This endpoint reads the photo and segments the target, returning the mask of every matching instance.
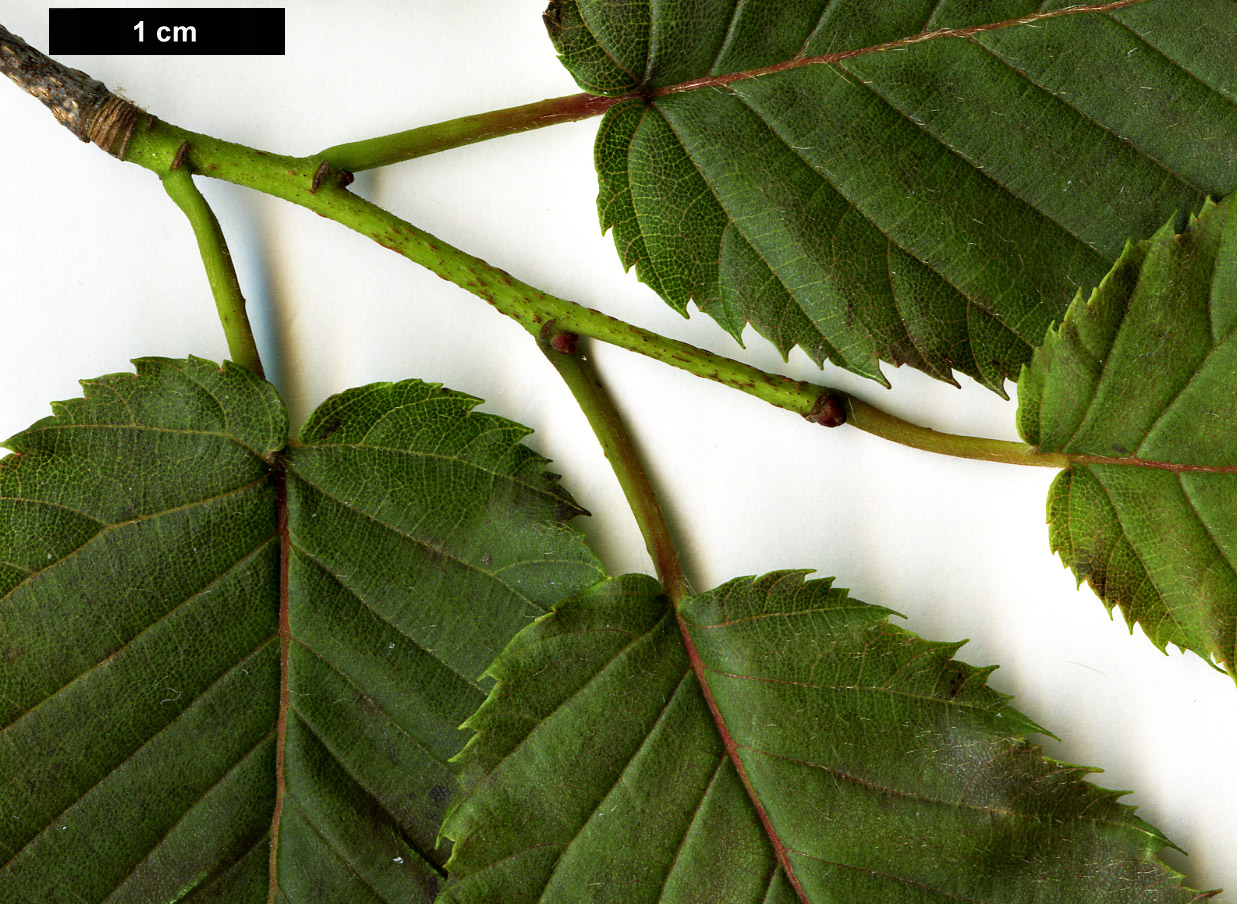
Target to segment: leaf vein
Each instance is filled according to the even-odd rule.
[[[799,49],[792,58],[796,60],[803,59],[807,59],[804,55],[823,25],[828,14],[833,5],[833,0],[826,0],[816,21],[813,26],[808,32],[804,40]]]
[[[427,755],[446,769],[450,769],[447,761],[432,751],[408,729],[391,715],[378,701],[355,680],[351,676],[321,653],[300,638],[293,636],[291,640],[319,660],[338,675],[359,694],[367,700],[403,735]],[[306,720],[302,713],[302,722]]]
[[[764,251],[756,245],[727,209],[718,190],[712,183],[703,167],[693,155],[687,143],[667,118],[659,112],[663,121],[676,139],[684,154],[708,189],[715,203],[725,216],[728,222],[728,228],[733,228],[735,232],[760,260],[770,274],[771,280],[781,286],[786,295],[793,300],[798,312],[806,318],[819,338],[824,339],[837,352],[839,357],[845,357],[833,342],[831,337],[824,337],[816,323],[807,314],[799,295],[785,280],[770,261]],[[828,181],[817,171],[816,175],[829,185]],[[851,204],[851,208],[862,216],[863,214]],[[871,339],[871,333],[865,325],[864,329]],[[719,248],[719,282],[721,257]],[[692,291],[693,298],[698,292]],[[745,321],[749,319],[745,313]]]
[[[184,380],[196,387],[212,401],[218,413],[218,419],[225,431],[230,428],[229,419],[227,415],[227,410],[222,400],[207,386],[203,383],[180,362],[170,361],[165,361],[164,365],[179,373]]]
[[[773,124],[742,95],[732,91],[731,96],[735,97],[760,120],[788,151],[846,202],[849,209],[859,216],[882,236],[890,247],[898,249],[927,268],[960,297],[969,307],[977,309],[1011,331],[1018,340],[1029,347],[1033,347],[1032,341],[1021,335],[1021,329],[1006,323],[998,313],[964,290],[935,263],[905,247],[887,229],[811,162],[795,144],[775,128]],[[892,110],[946,151],[964,161],[978,176],[996,187],[999,191],[1019,204],[1026,204],[1022,199],[978,168],[960,152],[928,132],[926,128],[882,97],[871,84],[855,79],[866,89]],[[968,323],[972,356],[974,354],[974,336]],[[1060,227],[1072,237],[1081,242],[1077,237]],[[865,325],[865,329],[871,337],[871,329]],[[889,292],[893,294],[892,284],[888,284]],[[1095,249],[1086,246],[1093,254]],[[795,296],[788,287],[788,293]]]
[[[775,857],[773,861],[769,876],[765,884],[766,891],[762,899],[763,904],[768,904],[773,889],[773,885],[780,869],[780,865]]]
[[[707,664],[703,664],[706,670],[721,677],[770,684],[801,687],[817,690],[845,692],[857,692],[862,691],[906,698],[924,702],[929,702],[948,707],[955,707],[983,712],[992,712],[994,708],[983,704],[959,701],[955,699],[942,699],[938,697],[885,687],[866,685],[830,685],[793,681],[725,672]]]
[[[1165,181],[1176,180],[1192,189],[1198,197],[1200,201],[1208,196],[1207,190],[1173,170],[1164,162],[1126,137],[1115,131],[1111,126],[1083,111],[1064,94],[1048,87],[1035,79],[1029,72],[1018,66],[1009,58],[999,53],[996,49],[974,38],[969,38],[970,43],[979,48],[1038,90],[1050,96],[1065,106],[1081,120],[1105,133],[1115,139],[1121,144],[1136,151],[1140,156],[1150,161],[1163,172]],[[1109,17],[1107,21],[1119,22]]]
[[[946,897],[968,904],[991,904],[979,899],[972,898],[929,884],[893,875],[884,871],[830,860],[826,858],[799,850],[791,849],[791,853],[831,866],[835,866],[868,875],[879,880],[887,880],[905,886],[913,887],[940,894]]]
[[[938,369],[932,362],[933,356],[930,349],[924,347],[918,338],[911,330],[904,310],[903,301],[895,277],[891,253],[895,248],[892,242],[887,241],[885,255],[886,275],[894,308],[898,315],[898,321],[903,333],[911,346],[917,353],[922,363],[933,371]],[[945,376],[952,381],[952,374],[947,371]]]
[[[379,810],[389,818],[392,823],[401,829],[402,839],[420,858],[442,878],[446,878],[446,871],[439,865],[408,836],[406,827],[399,817],[349,768],[347,763],[337,755],[327,740],[310,720],[292,703],[291,708],[300,722],[306,729],[329,754],[339,767],[357,787],[361,789]],[[303,806],[297,801],[298,806],[304,810]]]
[[[600,796],[588,816],[582,820],[579,827],[571,839],[566,842],[545,882],[547,888],[551,885],[566,855],[588,828],[604,804],[609,800],[612,793],[623,783],[628,772],[645,749],[683,687],[689,675],[694,673],[689,666],[680,677],[673,690],[666,698],[661,709],[637,747],[631,754],[606,793]],[[544,900],[545,896],[544,891],[539,899]]]
[[[345,868],[354,877],[372,894],[375,899],[386,904],[394,904],[376,889],[368,879],[362,875],[327,836],[311,815],[308,810],[289,789],[285,794],[285,799],[291,801],[301,813],[306,823],[327,849]]]
[[[474,796],[480,787],[488,783],[495,774],[500,764],[509,760],[519,752],[542,727],[549,723],[552,717],[565,709],[602,677],[607,670],[638,643],[650,637],[661,629],[670,611],[668,606],[666,611],[640,635],[627,635],[633,639],[617,649],[584,683],[565,698],[551,711],[537,717],[534,728],[490,767],[490,771],[469,793]],[[580,633],[594,633],[572,631],[555,636],[573,636]]]
[[[758,621],[769,618],[787,618],[820,613],[849,612],[862,612],[870,615],[875,607],[865,604],[848,605],[825,607],[809,607],[799,610],[757,614],[727,621],[706,624],[695,622],[691,623],[692,630],[708,630],[729,627],[735,625]]]
[[[137,860],[127,874],[119,880],[102,904],[106,904],[113,900],[125,882],[138,871],[141,866],[147,862],[157,849],[189,816],[195,807],[239,768],[261,747],[275,735],[273,729],[261,738],[214,782],[210,788],[206,789],[164,833],[159,839],[154,842],[143,856]],[[244,857],[253,848],[252,844],[241,856],[223,868],[219,872],[225,871]],[[209,874],[196,881],[194,888],[200,887],[211,878]],[[267,835],[265,831],[259,834],[258,842]],[[181,894],[188,894],[193,889],[187,889]]]
[[[1177,473],[1177,481],[1188,506],[1193,514],[1205,531],[1216,550],[1215,558],[1225,564],[1233,575],[1237,578],[1237,563],[1229,555],[1210,524],[1203,518],[1188,487],[1185,483],[1182,474]]]
[[[888,786],[822,763],[810,762],[796,757],[776,753],[749,745],[739,744],[741,748],[763,756],[826,772],[843,780],[880,793],[909,800],[992,815],[1027,820],[1035,823],[1050,822],[1061,818],[1052,814],[1041,816],[1012,808],[1013,801],[1024,794],[1035,784],[1063,770],[1059,769],[1037,777],[1023,788],[1003,807],[986,806],[961,800],[949,800],[917,792]],[[1128,824],[1124,821],[1088,816],[1080,812],[1070,818],[1102,825],[1128,828]]]
[[[37,498],[18,496],[0,496],[0,501],[11,501],[25,503],[61,510],[81,517],[96,524],[101,528],[108,526],[107,522],[101,520],[80,510],[64,504]]]
[[[201,588],[145,626],[135,635],[110,652],[98,662],[76,675],[56,690],[32,704],[27,705],[25,710],[7,724],[0,728],[0,733],[5,732],[75,684],[93,673],[140,640],[155,628],[195,601],[207,594],[222,581],[252,560],[275,539],[274,535],[264,540],[253,550],[229,565],[226,569]]]
[[[1149,623],[1144,619],[1137,619],[1133,613],[1128,612],[1129,605],[1136,601],[1138,594],[1149,583],[1162,605],[1164,614],[1160,621],[1168,619],[1183,633],[1188,636],[1194,632],[1188,631],[1173,609],[1169,608],[1166,600],[1153,579],[1150,571],[1137,547],[1129,537],[1124,528],[1111,491],[1098,475],[1092,472],[1095,482],[1107,498],[1108,504],[1115,516],[1115,521],[1120,532],[1121,541],[1126,543],[1137,560],[1143,576],[1138,586],[1125,601],[1114,597],[1105,590],[1104,597],[1112,600],[1114,605],[1122,605],[1128,622],[1142,622],[1156,628],[1155,623]],[[1105,566],[1106,572],[1111,569],[1111,558],[1118,544],[1114,543],[1110,548]],[[1153,637],[1153,642],[1160,644]]]
[[[56,824],[69,810],[78,805],[105,782],[109,780],[166,731],[180,721],[196,702],[209,694],[223,681],[260,653],[276,637],[272,636],[264,640],[248,654],[226,670],[209,686],[186,706],[184,710],[140,744],[91,786],[83,791],[71,804],[60,811],[44,826],[40,829],[0,867],[0,872],[6,869],[32,844]]]
[[[1201,85],[1210,92],[1217,95],[1231,106],[1237,107],[1237,97],[1230,96],[1229,93],[1210,83],[1184,65],[1180,61],[1164,51],[1144,35],[1124,20],[1105,11],[1104,17],[1136,37],[1140,42],[1168,63],[1172,67],[1179,70],[1191,80]]]
[[[917,33],[921,34],[928,33],[932,21],[945,5],[948,0],[936,0],[935,4]]]
[[[614,64],[616,68],[628,76],[633,86],[638,85],[639,81],[634,74],[628,67],[621,63],[613,51],[602,41],[600,37],[590,24],[588,18],[583,9],[580,9],[581,21],[596,45]],[[646,43],[645,51],[647,60],[650,49]]]
[[[269,830],[264,830],[249,847],[229,864],[204,877],[178,904],[192,904],[193,900],[200,894],[208,891],[218,882],[225,878],[234,870],[252,856],[263,843],[269,839]]]
[[[743,4],[737,0],[731,6],[731,10],[726,28],[718,48],[707,70],[710,75],[716,74],[719,61],[730,47],[735,36],[735,27],[739,18],[739,12]]]
[[[448,560],[455,563],[466,570],[489,579],[508,590],[510,594],[538,611],[544,611],[542,607],[535,603],[521,591],[498,577],[495,572],[489,571],[474,563],[464,559],[442,547],[436,546],[389,523],[370,513],[351,505],[340,497],[298,473],[292,475],[345,509],[355,512],[367,520],[382,527],[397,536],[405,539],[431,553],[434,557]],[[297,543],[293,537],[293,546],[304,553],[304,547]]]
[[[1014,27],[1033,27],[1042,20],[1074,15],[1097,13],[1102,14],[1148,2],[1151,0],[1115,0],[1115,2],[1050,10],[1023,17],[953,29],[946,28],[911,35],[866,47],[805,57],[801,54],[815,36],[815,29],[799,53],[784,61],[759,68],[716,76],[702,77],[679,84],[656,89],[648,93],[653,97],[685,92],[705,87],[720,87],[739,81],[756,78],[804,66],[836,64],[851,58],[870,54],[901,50],[918,43],[944,38],[966,38],[978,33]]]
[[[511,853],[507,854],[468,872],[467,876],[459,881],[467,882],[487,872],[498,868],[507,862],[544,848],[557,848],[566,846],[561,842],[539,842]],[[527,894],[521,894],[519,898],[529,901],[538,900]]]
[[[223,439],[242,449],[261,461],[267,462],[266,456],[228,433],[216,431],[184,429],[177,429],[133,423],[127,424],[50,424],[39,427],[33,427],[23,432],[23,436],[52,431],[99,430],[116,430],[161,433],[173,435],[198,436]]]
[[[1229,343],[1225,342],[1213,346],[1196,366],[1191,367],[1187,379],[1176,388],[1172,396],[1164,405],[1160,412],[1146,430],[1139,445],[1134,451],[1134,457],[1138,457],[1141,453],[1144,446],[1149,442],[1157,427],[1176,405],[1181,398],[1206,370],[1209,362],[1224,350]]]
[[[302,448],[311,449],[344,449],[386,452],[410,458],[438,460],[464,466],[488,474],[505,482],[513,484],[540,496],[545,496],[557,501],[563,501],[563,494],[522,479],[516,474],[502,472],[456,455],[405,449],[368,443],[316,443]],[[510,443],[509,448],[520,448],[519,441]],[[543,467],[546,462],[539,460]]]
[[[42,568],[29,572],[27,577],[0,596],[0,602],[7,600],[24,585],[50,568],[65,563],[90,546],[99,538],[116,529],[188,510],[197,506],[204,506],[228,497],[241,494],[269,479],[269,472],[248,483],[229,489],[214,496],[188,502],[172,508],[139,516],[130,519],[110,523],[96,522],[102,525],[100,530],[88,538],[79,546]],[[95,520],[81,513],[90,520]]]
[[[477,687],[477,681],[469,677],[437,654],[435,650],[427,648],[408,632],[388,618],[357,590],[344,582],[343,578],[306,550],[292,544],[297,553],[320,570],[345,591],[364,606],[379,622],[388,626],[452,673],[473,687]]]
[[[683,835],[677,848],[667,867],[666,872],[656,898],[658,902],[662,901],[665,895],[666,888],[687,844],[687,840],[700,815],[704,803],[729,759],[729,754],[723,750],[713,774],[703,788],[699,799],[693,809],[691,818],[685,827]]]
[[[884,104],[900,118],[942,149],[967,165],[974,175],[994,187],[1000,194],[1032,211],[1082,246],[1107,267],[1112,261],[1100,253],[1072,230],[1044,213],[984,170],[963,151],[935,135],[921,122],[894,104],[881,93],[873,82],[860,78],[849,70],[841,69],[854,79],[850,83],[865,90]],[[916,254],[895,239],[889,231],[804,156],[802,150],[780,132],[744,96],[732,91],[732,95],[741,100],[778,138],[787,149],[843,197],[852,208],[885,237],[890,244],[926,266],[970,304],[985,312],[1012,331],[1013,327],[1007,324],[995,311],[980,303],[979,299],[964,291],[925,255]],[[1037,336],[1029,339],[1015,333],[1023,343],[1032,346],[1043,337]]]

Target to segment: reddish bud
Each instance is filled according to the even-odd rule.
[[[812,409],[806,417],[807,420],[829,427],[837,427],[846,423],[846,410],[844,402],[837,394],[827,393],[817,400]]]
[[[578,350],[579,340],[579,335],[571,332],[562,332],[554,334],[549,343],[553,349],[561,353],[572,355],[576,354]]]

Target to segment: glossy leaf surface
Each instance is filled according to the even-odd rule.
[[[602,227],[612,227],[622,261],[681,312],[691,299],[737,337],[748,321],[785,354],[794,346],[879,380],[879,361],[910,364],[946,381],[956,369],[1001,392],[1079,288],[1099,283],[1130,236],[1148,236],[1170,216],[1237,188],[1237,71],[1230,61],[1237,40],[1237,6],[1229,0],[1131,0],[1097,4],[904,0],[875,4],[862,0],[681,0],[658,4],[553,0],[546,21],[565,65],[588,92],[635,96],[607,112],[596,145]]]
[[[0,462],[0,813],[0,899],[9,902],[429,902],[437,891],[447,850],[437,846],[437,828],[456,782],[446,763],[467,738],[457,727],[484,697],[477,676],[527,620],[602,576],[597,562],[564,521],[580,511],[520,440],[528,431],[497,417],[470,412],[476,400],[424,383],[379,384],[349,391],[324,403],[289,449],[285,410],[272,387],[232,365],[148,359],[132,373],[87,381],[85,399],[55,405],[55,414],[8,441],[15,454]]]
[[[1025,439],[1043,450],[1080,456],[1051,486],[1048,505],[1052,547],[1081,580],[1086,580],[1110,608],[1119,604],[1129,624],[1139,623],[1161,649],[1171,643],[1220,663],[1233,673],[1237,623],[1237,222],[1230,200],[1208,207],[1178,236],[1169,224],[1148,241],[1130,246],[1101,286],[1085,302],[1080,294],[1019,381],[1020,427]]]
[[[594,587],[520,633],[490,671],[499,683],[469,725],[479,732],[461,756],[467,793],[447,817],[443,832],[456,840],[443,904],[503,901],[707,902],[718,904],[849,902],[1184,902],[1197,899],[1153,856],[1168,842],[1108,792],[1081,781],[1087,770],[1046,760],[1020,736],[1037,728],[984,683],[987,673],[951,659],[959,644],[928,643],[887,623],[888,610],[854,601],[827,583],[785,573],[732,582],[686,602],[678,619],[651,579],[627,577]],[[703,693],[696,674],[705,674],[711,702]]]

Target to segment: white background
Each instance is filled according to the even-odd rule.
[[[1196,888],[1237,887],[1237,782],[1232,781],[1237,687],[1193,655],[1162,654],[1084,591],[1048,550],[1043,501],[1053,471],[951,460],[891,445],[848,428],[826,430],[736,392],[617,350],[599,346],[594,354],[647,454],[696,588],[783,567],[816,569],[863,599],[903,612],[908,628],[932,639],[971,638],[960,656],[976,665],[1001,664],[991,682],[1064,740],[1043,739],[1050,756],[1105,768],[1099,784],[1137,791],[1127,800],[1192,856],[1164,855]],[[199,178],[228,235],[268,363],[298,425],[329,394],[367,382],[419,377],[485,398],[484,408],[535,428],[530,441],[594,516],[579,522],[611,571],[649,570],[639,534],[584,420],[527,335],[480,300],[359,236],[297,207]],[[227,352],[189,226],[149,171],[117,161],[65,132],[41,105],[5,82],[0,94],[0,433],[8,436],[49,413],[48,401],[78,396],[77,379],[129,369],[128,360],[142,355],[225,357]],[[287,2],[287,54],[282,57],[74,57],[66,59],[171,123],[261,148],[300,156],[334,144],[579,90],[558,63],[540,22],[541,0],[405,0],[401,2]],[[1014,439],[1015,405],[965,380],[961,391],[913,372],[888,370],[893,392],[828,367],[823,374],[798,352],[787,362],[750,330],[743,351],[706,316],[681,319],[622,267],[597,225],[591,151],[595,119],[493,141],[360,176],[353,190],[536,286],[655,330],[796,378],[832,383],[936,429]],[[44,50],[48,45],[46,7],[24,0],[0,0],[0,23]]]

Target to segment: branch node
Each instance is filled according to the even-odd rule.
[[[87,127],[87,138],[110,155],[123,160],[127,151],[129,142],[139,117],[146,114],[141,109],[129,101],[113,93],[109,94],[90,117]]]
[[[806,420],[828,427],[837,427],[846,423],[846,406],[844,397],[833,391],[826,391],[817,399],[809,413],[804,416]]]

